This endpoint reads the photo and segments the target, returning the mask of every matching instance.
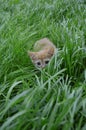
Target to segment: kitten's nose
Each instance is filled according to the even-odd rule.
[[[46,66],[44,65],[40,66],[43,68]]]

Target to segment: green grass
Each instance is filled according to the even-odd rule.
[[[86,130],[86,4],[85,0],[0,0],[0,130]],[[52,59],[48,66],[43,70],[37,70],[33,65],[30,59],[27,54],[27,51],[32,49],[35,42],[44,37],[48,37],[56,46],[59,50]]]

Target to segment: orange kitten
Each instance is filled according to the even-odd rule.
[[[44,68],[49,62],[52,56],[54,55],[56,47],[55,46],[48,38],[44,38],[42,39],[37,41],[34,46],[34,50],[37,52],[33,52],[29,51],[28,53],[34,65],[38,68]]]

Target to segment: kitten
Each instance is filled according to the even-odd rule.
[[[55,46],[48,38],[44,38],[42,39],[37,41],[34,46],[34,50],[37,52],[33,52],[29,51],[28,53],[32,61],[35,66],[35,67],[40,68],[44,68],[49,62],[52,56],[54,55],[56,47]]]

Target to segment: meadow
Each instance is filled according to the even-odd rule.
[[[86,130],[86,1],[84,0],[0,0],[0,130]],[[27,53],[28,50],[32,50],[35,42],[40,39],[45,37],[49,38],[55,45],[59,50],[51,60],[47,67],[42,70],[36,69],[32,63]]]

